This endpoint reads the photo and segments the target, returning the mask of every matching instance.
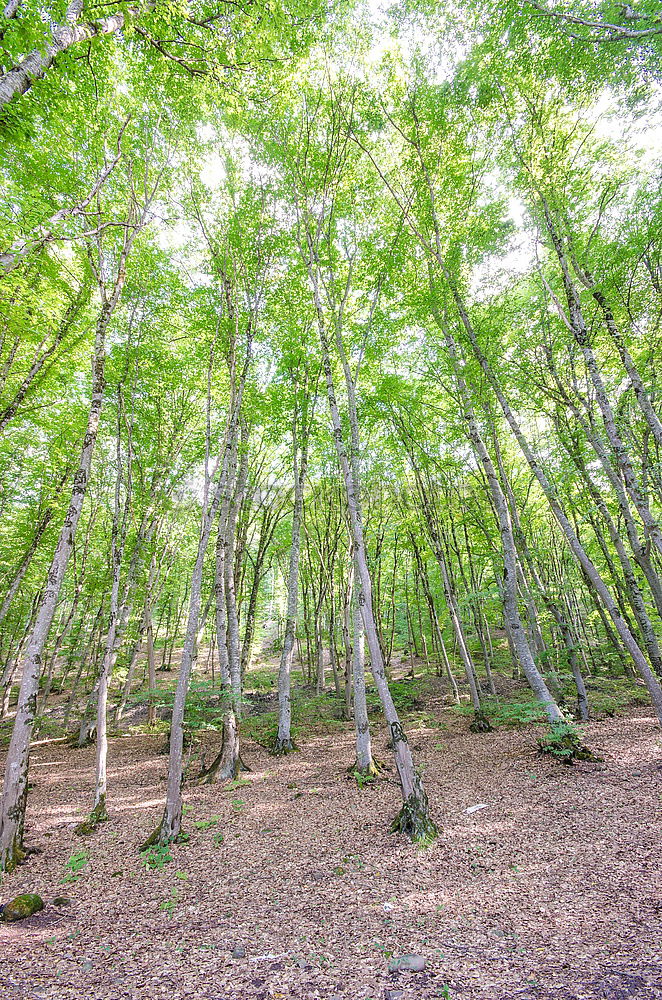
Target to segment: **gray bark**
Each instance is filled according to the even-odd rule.
[[[96,780],[92,816],[96,822],[106,819],[107,771],[107,707],[109,683],[117,655],[116,639],[118,626],[120,581],[131,495],[131,463],[130,444],[127,465],[127,478],[124,510],[121,509],[121,489],[123,476],[121,452],[121,397],[118,391],[118,413],[117,420],[115,501],[111,543],[112,577],[108,624],[103,658],[98,682],[96,732]]]
[[[301,434],[298,433],[296,414],[293,421],[292,450],[294,485],[294,501],[288,573],[286,622],[278,676],[278,730],[275,747],[276,752],[285,752],[293,748],[291,733],[291,669],[293,660],[297,618],[300,550],[304,500],[305,479],[307,470],[309,431],[308,407],[304,401],[301,414]],[[313,419],[314,403],[309,421]]]
[[[566,253],[545,198],[542,202],[548,230],[560,265],[568,307],[570,325],[574,338],[582,353],[593,386],[608,440],[627,491],[642,521],[646,534],[658,551],[662,554],[662,532],[657,521],[653,516],[634,469],[627,449],[617,427],[612,407],[593,351],[591,347],[581,305],[579,293],[572,279]]]
[[[499,383],[469,324],[467,331],[473,351],[498,400],[507,421],[525,457],[541,488],[575,558],[591,581],[637,669],[645,682],[659,721],[662,727],[662,689],[638,644],[624,621],[618,605],[576,534],[561,504],[555,489],[533,451],[508,403]]]
[[[509,501],[516,539],[535,586],[543,602],[555,620],[565,647],[568,661],[573,677],[577,693],[577,715],[583,722],[589,719],[589,706],[586,688],[577,655],[577,647],[570,624],[557,601],[550,595],[541,578],[534,560],[522,527],[514,493],[503,463],[497,436],[495,431],[494,442],[497,461],[502,481]]]
[[[116,33],[124,26],[125,18],[124,13],[117,13],[99,21],[79,24],[74,19],[63,25],[52,25],[51,41],[42,48],[35,48],[17,64],[0,77],[0,107],[3,107],[16,97],[25,94],[35,81],[43,78],[58,56],[77,44],[97,36]]]
[[[236,357],[233,350],[231,364],[231,383],[232,389],[224,438],[221,465],[213,498],[208,498],[208,481],[205,486],[205,501],[201,521],[197,555],[191,579],[188,621],[172,714],[170,734],[170,748],[165,808],[161,823],[150,839],[162,843],[168,843],[177,837],[181,831],[182,811],[183,748],[185,703],[194,659],[200,613],[203,564],[214,520],[218,512],[226,487],[236,439],[245,385],[252,357],[253,329],[251,321],[246,332],[246,352],[243,366],[237,384],[235,373]]]
[[[354,687],[354,711],[356,742],[356,768],[361,774],[371,775],[375,769],[373,759],[366,698],[365,667],[365,653],[364,630],[361,612],[361,604],[359,596],[356,592],[352,604],[353,630],[353,645],[352,668]]]
[[[355,401],[354,382],[344,353],[339,322],[336,323],[336,340],[344,370],[347,393],[352,446],[351,461],[346,447],[336,395],[328,337],[315,265],[315,252],[308,232],[309,272],[314,296],[319,336],[336,452],[343,479],[348,505],[357,572],[357,581],[360,585],[359,603],[370,655],[372,672],[390,733],[403,801],[403,810],[396,819],[393,828],[405,831],[415,840],[426,840],[436,835],[436,829],[429,816],[429,805],[420,774],[416,771],[410,747],[390,692],[372,602],[372,580],[367,560],[360,495],[360,481],[358,461],[358,423]]]
[[[89,479],[92,457],[97,436],[103,396],[106,331],[123,283],[118,281],[112,297],[104,303],[96,327],[93,367],[92,395],[86,430],[69,506],[48,574],[48,581],[22,666],[22,678],[16,717],[6,763],[0,819],[0,870],[12,869],[23,857],[23,833],[28,786],[29,748],[35,720],[43,653],[55,612],[59,594],[72,550]]]
[[[38,521],[32,541],[21,561],[8,588],[0,608],[0,623],[4,620],[24,577],[46,529],[53,517],[54,509],[49,506]]]

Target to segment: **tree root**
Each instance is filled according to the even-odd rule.
[[[244,762],[240,754],[236,760],[232,764],[232,770],[223,767],[224,761],[223,762],[224,749],[222,749],[217,756],[207,768],[203,767],[200,772],[191,782],[197,785],[236,780],[238,776],[241,772],[252,772],[251,767]]]
[[[439,831],[429,815],[429,805],[426,793],[421,791],[411,793],[394,819],[388,832],[395,833],[403,833],[414,843],[424,846],[430,846],[437,837]]]
[[[77,825],[73,831],[80,836],[86,836],[94,833],[102,822],[108,821],[109,817],[106,808],[106,797],[104,795],[93,809],[88,818]]]
[[[185,843],[190,839],[190,835],[181,830],[177,835],[163,836],[163,819],[155,829],[140,846],[138,849],[141,853],[153,847],[165,847],[174,843]]]
[[[192,784],[198,785],[215,783],[218,780],[229,780],[236,775],[228,775],[223,773],[221,767],[223,760],[223,751],[221,751],[207,768],[203,765],[198,775],[192,779]]]
[[[74,829],[74,833],[79,836],[87,836],[92,834],[96,831],[98,824],[93,822],[89,816],[88,819],[80,822]]]
[[[383,774],[383,772],[390,769],[384,762],[376,758],[371,757],[370,764],[366,767],[360,766],[357,760],[347,769],[348,776],[355,779],[359,787],[362,788],[380,778]]]
[[[159,824],[155,829],[139,847],[139,852],[143,852],[154,846],[160,842],[161,824]]]
[[[299,748],[291,738],[284,740],[276,739],[273,744],[268,749],[273,756],[283,756],[289,753],[298,751]]]
[[[14,872],[17,867],[25,861],[29,854],[29,850],[19,845],[17,838],[9,850],[5,853],[4,857],[0,857],[0,872],[4,872],[8,874]]]
[[[469,728],[472,733],[485,733],[493,731],[493,727],[486,713],[480,710],[474,712],[474,718]]]

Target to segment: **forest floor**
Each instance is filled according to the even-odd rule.
[[[185,785],[187,842],[171,847],[172,861],[156,856],[150,869],[136,849],[155,826],[162,808],[167,759],[161,752],[164,736],[127,735],[111,739],[109,754],[109,820],[91,837],[76,837],[73,827],[90,808],[95,748],[74,749],[61,740],[45,740],[34,747],[27,842],[40,850],[0,886],[3,902],[24,891],[39,892],[47,905],[41,913],[17,924],[0,924],[0,996],[5,1000],[140,998],[146,1000],[297,1000],[301,998],[395,1000],[446,998],[453,1000],[653,1000],[662,996],[662,743],[651,712],[641,706],[585,727],[586,740],[605,761],[564,766],[535,752],[540,727],[504,728],[484,736],[468,733],[468,721],[451,710],[434,707],[419,720],[409,720],[409,732],[441,832],[434,846],[420,850],[387,830],[400,800],[395,773],[362,790],[346,773],[354,757],[351,727],[309,735],[295,754],[275,759],[250,738],[244,741],[244,756],[251,769],[234,787]],[[389,972],[390,957],[421,955],[427,963],[424,972]],[[375,726],[375,756],[389,759],[384,730]],[[202,738],[211,754],[219,736],[208,732]]]

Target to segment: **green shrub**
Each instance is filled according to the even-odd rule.
[[[169,918],[172,918],[176,906],[179,900],[179,890],[175,887],[173,887],[168,898],[163,901],[159,904],[159,909],[166,912]]]
[[[89,852],[85,849],[81,849],[71,854],[65,865],[65,872],[59,881],[62,883],[69,883],[77,881],[82,871],[87,865],[89,861]]]
[[[505,701],[495,698],[483,698],[481,703],[484,713],[495,726],[513,726],[524,725],[544,721],[546,717],[543,706],[537,701],[529,691],[523,691],[520,697]],[[452,707],[454,711],[463,716],[474,717],[474,707],[468,702],[461,705]]]
[[[166,864],[173,861],[173,857],[171,853],[169,844],[159,845],[161,844],[155,844],[150,846],[141,852],[142,859],[146,869],[154,871],[162,871]]]
[[[573,725],[568,722],[558,722],[551,726],[549,732],[538,741],[538,748],[540,753],[550,755],[566,765],[570,765],[576,760],[600,761],[583,743],[579,734]]]

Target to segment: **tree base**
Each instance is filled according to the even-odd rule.
[[[189,840],[190,835],[185,833],[180,829],[179,834],[166,836],[163,832],[163,820],[140,846],[138,850],[142,853],[152,847],[158,846],[163,847],[175,843],[184,843]]]
[[[73,831],[80,836],[85,836],[93,834],[101,823],[108,821],[109,817],[106,808],[104,795],[100,801],[94,808],[87,819],[78,824]]]
[[[269,749],[269,751],[272,755],[277,756],[287,755],[288,753],[295,752],[299,749],[298,747],[291,738],[282,740],[277,737],[275,741]]]
[[[156,845],[159,841],[161,830],[161,825],[159,825],[147,838],[139,847],[139,852],[143,852]]]
[[[430,846],[437,837],[439,832],[436,826],[429,816],[429,804],[425,793],[412,792],[394,819],[389,829],[390,833],[403,833],[414,843],[424,846]]]
[[[240,754],[235,760],[224,762],[224,749],[222,749],[212,763],[208,768],[203,768],[194,780],[193,784],[212,784],[217,782],[232,781],[237,779],[238,775],[242,772],[251,772],[252,769],[245,763]]]
[[[89,746],[95,744],[96,740],[96,729],[95,727],[88,730],[84,733],[82,739],[79,731],[75,731],[68,736],[66,741],[69,746],[77,749],[81,749]]]
[[[486,714],[482,711],[476,711],[474,714],[474,718],[469,728],[472,733],[483,733],[492,732],[494,728]]]
[[[8,874],[14,872],[16,868],[26,860],[30,852],[15,841],[5,854],[0,857],[0,872],[4,872]]]
[[[380,778],[385,770],[389,770],[388,766],[382,761],[376,758],[371,757],[370,762],[367,766],[359,765],[357,759],[347,770],[349,776],[355,779],[360,789]]]
[[[228,775],[223,772],[227,769],[223,767],[223,751],[221,751],[207,768],[204,765],[204,754],[201,769],[197,776],[191,782],[196,785],[203,784],[211,784],[219,780],[228,780]]]

